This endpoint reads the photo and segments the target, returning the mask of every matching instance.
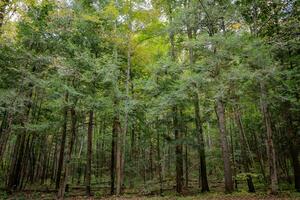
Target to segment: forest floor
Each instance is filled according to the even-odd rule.
[[[143,196],[125,195],[121,197],[109,196],[111,197],[101,197],[97,195],[90,197],[82,196],[70,193],[66,196],[65,200],[97,200],[95,199],[104,200],[215,200],[260,200],[258,199],[267,200],[275,200],[300,199],[300,194],[291,192],[282,192],[275,196],[269,195],[265,193],[259,193],[251,194],[244,192],[235,192],[231,194],[226,194],[219,192],[211,192],[209,193],[190,196],[180,196],[170,195],[162,197],[158,196]],[[15,200],[50,200],[55,199],[55,193],[28,192],[20,192],[9,195],[2,193],[0,199]]]

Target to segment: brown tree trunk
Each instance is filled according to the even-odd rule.
[[[135,166],[136,168],[138,167],[136,161],[136,141],[135,130],[135,126],[136,125],[132,124],[131,128],[130,141],[131,139],[130,145],[131,143],[130,150],[130,158],[131,166]],[[130,179],[130,188],[133,188],[134,186],[134,180],[132,179]],[[133,173],[134,175],[137,173]]]
[[[56,172],[55,174],[56,170],[57,161],[58,147],[58,137],[55,137],[55,139],[53,139],[53,143],[55,142],[54,152],[53,155],[52,160],[53,158],[51,169],[51,182],[53,183],[57,180],[55,179],[56,177]]]
[[[232,157],[232,161],[233,177],[235,177],[233,181],[234,181],[234,187],[237,191],[238,187],[238,182],[236,178],[237,171],[236,164],[235,150],[234,137],[233,133],[234,133],[233,125],[234,123],[233,118],[230,123],[230,127],[229,131],[230,135],[230,152]]]
[[[13,154],[14,156],[12,159],[11,170],[10,170],[8,182],[7,187],[8,190],[16,190],[18,187],[20,183],[21,170],[24,152],[25,151],[26,139],[26,134],[19,134],[17,138]]]
[[[116,163],[116,149],[117,131],[117,126],[116,124],[118,119],[115,117],[114,116],[113,123],[112,135],[111,154],[111,164],[110,168],[111,190],[111,195],[115,194],[115,181]]]
[[[67,150],[66,156],[64,168],[61,179],[60,180],[59,191],[58,189],[57,199],[62,199],[64,198],[64,194],[67,187],[68,181],[68,177],[69,175],[71,158],[74,144],[76,135],[76,124],[77,122],[76,117],[76,113],[74,107],[72,107],[71,110],[71,135],[69,141],[68,152]]]
[[[224,166],[225,187],[225,191],[229,193],[230,193],[233,191],[233,187],[232,172],[230,160],[229,150],[228,146],[226,129],[225,124],[225,110],[224,105],[221,99],[219,98],[218,98],[216,104],[217,102],[217,107],[216,109],[219,127],[220,134],[221,138],[221,142],[222,154]]]
[[[197,133],[197,138],[199,147],[198,148],[199,162],[199,181],[201,178],[201,183],[202,187],[201,191],[204,192],[205,192],[209,191],[209,187],[208,184],[206,167],[205,150],[203,132],[201,118],[200,119],[199,100],[198,94],[199,93],[195,92],[194,97],[194,105],[195,117],[195,121]]]
[[[116,133],[116,164],[115,168],[116,172],[116,195],[120,195],[121,194],[122,180],[121,182],[122,170],[122,150],[122,132],[120,122],[118,117],[115,117],[114,124],[114,129]]]
[[[291,157],[293,167],[294,177],[294,185],[297,192],[300,192],[300,172],[299,153],[299,139],[297,136],[297,129],[294,127],[293,120],[290,108],[291,106],[289,102],[286,102],[284,106],[283,107],[284,116],[286,123],[286,127],[287,135],[289,143],[289,149]]]
[[[153,178],[153,145],[150,137],[150,144],[149,159],[149,163],[150,165],[149,166],[150,180],[154,179]]]
[[[91,194],[91,171],[92,153],[92,143],[93,125],[93,112],[91,109],[89,112],[88,135],[87,148],[87,156],[86,173],[86,193],[89,197]]]
[[[11,129],[11,127],[13,120],[13,116],[9,113],[7,113],[3,119],[2,121],[0,133],[0,164],[2,161],[2,159],[4,155],[6,149],[7,141],[8,141]]]
[[[159,178],[160,190],[160,195],[164,194],[163,193],[163,184],[162,169],[162,165],[160,146],[160,139],[159,128],[157,124],[156,130],[157,132],[157,146],[156,144],[157,155],[158,171]],[[157,122],[158,124],[158,119],[157,118]]]
[[[188,188],[189,182],[189,161],[188,157],[189,159],[188,154],[188,144],[185,144],[185,187]],[[187,130],[185,130],[185,138],[187,138]]]
[[[175,153],[176,155],[176,192],[180,194],[182,193],[183,185],[183,160],[182,145],[180,140],[181,138],[181,134],[180,127],[179,123],[178,116],[177,106],[174,106],[173,109],[173,119],[174,133],[176,145]]]
[[[176,192],[180,194],[182,193],[183,185],[183,155],[182,150],[183,150],[181,142],[182,141],[178,141],[181,139],[180,127],[178,119],[178,114],[177,105],[174,105],[172,109],[173,119],[173,127],[176,144],[175,150],[176,160]],[[169,39],[171,47],[169,54],[170,53],[171,60],[175,63],[176,59],[175,48],[175,38],[174,31],[169,32]],[[173,20],[172,17],[172,10],[171,5],[169,5],[170,22],[171,24]]]
[[[299,154],[299,150],[294,147],[292,147],[290,151],[291,151],[291,155],[293,168],[294,174],[294,182],[295,188],[297,192],[300,192],[300,171]]]
[[[13,157],[11,163],[9,175],[7,185],[7,189],[10,190],[16,190],[20,186],[22,175],[22,169],[27,163],[27,159],[25,165],[24,162],[23,164],[26,147],[26,140],[27,142],[29,136],[25,126],[29,118],[31,111],[32,105],[31,101],[33,93],[32,84],[33,83],[29,83],[29,85],[30,91],[28,96],[30,100],[29,102],[25,102],[26,106],[25,112],[24,113],[23,118],[21,121],[21,125],[23,129],[21,133],[19,134],[18,134],[14,149]]]
[[[265,183],[267,183],[267,180],[265,171],[265,167],[263,158],[261,150],[262,149],[261,146],[258,145],[259,143],[256,132],[254,132],[253,135],[254,140],[255,144],[255,148],[257,157],[259,159],[259,163],[262,175]]]
[[[267,153],[268,157],[269,169],[271,183],[270,188],[271,186],[271,193],[273,194],[277,194],[278,190],[278,183],[277,174],[276,161],[275,150],[273,142],[273,135],[271,123],[271,119],[268,106],[267,99],[267,92],[265,86],[266,85],[262,82],[260,83],[261,101],[261,107],[264,120],[266,129],[267,137]]]
[[[200,114],[199,105],[199,97],[197,91],[194,92],[193,102],[194,104],[195,122],[197,134],[198,148],[199,164],[199,168],[198,183],[200,188],[201,186],[201,192],[205,192],[209,191],[209,187],[208,184],[206,167],[205,152],[204,139],[202,125]],[[191,46],[189,49],[189,61],[192,68],[194,64],[194,56],[193,49]],[[193,34],[192,29],[188,23],[187,25],[187,34],[189,39],[192,40],[193,38]],[[196,83],[195,85],[194,83],[195,87],[196,89]]]
[[[242,122],[241,115],[238,107],[236,105],[235,111],[234,111],[236,123],[240,134],[241,149],[242,157],[242,162],[244,169],[247,174],[247,179],[248,191],[251,192],[255,192],[255,188],[252,180],[252,176],[250,174],[250,167],[248,166],[251,166],[252,160],[250,156],[251,153],[248,141],[247,140]]]
[[[67,122],[68,108],[65,104],[63,114],[63,119],[62,134],[60,148],[58,164],[57,172],[56,177],[56,184],[55,188],[58,189],[59,189],[60,180],[61,178],[61,174],[63,169],[63,165],[64,157],[65,147],[67,132]],[[68,101],[68,93],[66,93],[65,96],[65,103],[69,102]]]

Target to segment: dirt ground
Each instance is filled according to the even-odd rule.
[[[269,195],[262,193],[251,194],[243,192],[237,192],[230,194],[212,192],[210,193],[202,194],[190,196],[178,196],[172,195],[160,197],[161,196],[152,196],[148,197],[140,196],[131,196],[127,195],[120,197],[106,197],[94,195],[93,197],[79,196],[72,194],[67,194],[65,200],[97,200],[95,199],[102,200],[260,200],[258,199],[267,200],[277,200],[300,199],[300,193],[288,193],[290,192],[280,193],[275,196]],[[17,200],[55,200],[55,193],[43,193],[21,192],[16,194],[8,195],[4,195],[0,196],[0,199]]]

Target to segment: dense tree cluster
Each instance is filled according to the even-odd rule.
[[[1,0],[0,6],[0,186],[11,192],[28,188],[40,188],[57,189],[57,198],[62,199],[66,192],[75,187],[84,186],[87,195],[100,190],[106,193],[119,195],[131,191],[162,194],[170,188],[180,194],[200,188],[202,192],[221,189],[230,192],[243,188],[251,192],[268,190],[274,194],[285,189],[300,191],[300,165],[299,161],[300,139],[300,72],[299,1],[293,0],[264,1],[252,0],[112,0]]]

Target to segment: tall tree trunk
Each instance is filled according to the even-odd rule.
[[[113,122],[112,136],[111,141],[112,141],[111,148],[111,164],[110,168],[111,190],[111,195],[115,194],[115,181],[116,163],[116,148],[117,132],[116,127],[117,119],[118,118],[114,117]]]
[[[236,123],[240,134],[241,149],[242,155],[242,162],[244,169],[247,174],[247,179],[248,191],[251,192],[255,192],[254,183],[253,185],[252,177],[250,174],[250,169],[249,164],[251,167],[252,162],[251,155],[251,153],[248,141],[247,140],[242,122],[241,115],[238,106],[236,106],[234,111]]]
[[[64,198],[64,194],[67,187],[69,174],[70,170],[70,166],[73,149],[74,144],[76,135],[76,122],[77,124],[76,113],[74,107],[72,107],[71,110],[71,134],[69,140],[68,150],[66,154],[64,169],[62,176],[60,180],[60,184],[57,196],[57,199],[62,199]]]
[[[199,181],[201,178],[202,187],[201,191],[204,192],[210,191],[209,190],[209,189],[207,177],[206,165],[205,150],[203,132],[201,118],[200,119],[199,100],[198,94],[199,93],[195,92],[194,97],[194,103],[195,117],[195,121],[197,133],[198,146],[199,164]]]
[[[185,144],[185,187],[188,188],[189,184],[189,161],[188,157],[189,159],[188,154],[188,144]],[[187,140],[187,130],[185,130],[185,137]]]
[[[178,144],[180,143],[181,135],[180,127],[178,119],[178,110],[177,105],[172,106],[173,122],[173,127],[176,144],[175,150],[176,160],[176,192],[180,194],[182,193],[183,185],[183,161],[182,144]],[[175,48],[175,38],[174,31],[169,32],[169,39],[171,47],[169,54],[170,53],[171,60],[175,63],[176,59]],[[169,5],[170,23],[172,24],[173,19],[172,18],[172,10],[171,5]]]
[[[217,114],[219,128],[221,139],[221,144],[223,161],[224,167],[225,187],[225,191],[229,193],[230,193],[233,191],[233,187],[232,172],[230,160],[229,150],[228,146],[226,129],[225,122],[225,110],[224,105],[222,101],[219,96],[219,98],[217,98],[217,106],[216,110]]]
[[[197,134],[198,148],[199,164],[199,168],[198,183],[200,188],[201,186],[201,192],[205,192],[209,191],[209,187],[208,184],[206,167],[204,139],[202,125],[200,114],[199,103],[199,98],[198,93],[196,90],[194,93],[193,102],[194,104],[195,122]],[[192,68],[194,64],[194,59],[195,61],[194,55],[193,48],[189,46],[189,60],[191,67]],[[192,29],[188,23],[187,26],[187,33],[189,40],[193,40],[193,34]],[[197,88],[195,82],[195,89]]]
[[[157,123],[156,132],[157,130],[157,143],[156,147],[157,151],[157,155],[158,171],[159,178],[160,190],[160,195],[164,194],[163,193],[163,184],[162,169],[162,165],[160,146],[160,140],[159,127]],[[156,120],[158,124],[158,118],[157,120]]]
[[[180,140],[181,138],[181,132],[179,123],[178,116],[177,106],[173,106],[173,119],[174,133],[176,145],[175,153],[176,155],[176,192],[180,194],[182,193],[183,185],[183,160],[182,145]]]
[[[51,183],[55,183],[56,179],[55,180],[56,176],[56,172],[55,174],[56,170],[57,161],[58,147],[58,138],[57,136],[53,138],[56,138],[54,139],[53,139],[53,143],[55,143],[53,155],[52,159],[51,174]]]
[[[294,127],[293,120],[291,112],[291,106],[289,102],[286,102],[283,107],[284,117],[285,118],[287,135],[289,143],[289,150],[291,157],[293,167],[294,177],[294,185],[297,192],[300,192],[300,172],[299,153],[299,139],[297,136],[297,129]]]
[[[126,145],[126,137],[128,133],[129,127],[129,103],[130,99],[129,94],[130,96],[129,89],[130,91],[131,73],[131,56],[132,50],[131,43],[132,25],[131,16],[132,8],[132,4],[131,0],[128,1],[129,4],[128,9],[128,24],[127,45],[127,60],[126,81],[126,92],[125,113],[125,118],[124,131],[121,131],[120,134],[121,145],[120,147],[121,153],[120,151],[121,157],[121,161],[120,168],[119,172],[117,169],[117,173],[120,173],[119,178],[117,174],[117,188],[116,190],[118,196],[121,194],[123,189],[124,189],[124,185],[125,165],[125,157],[126,149],[125,151]]]
[[[57,172],[56,177],[56,184],[55,188],[58,189],[59,189],[59,187],[63,165],[64,157],[65,147],[67,132],[67,124],[68,106],[66,105],[64,106],[63,117],[63,121],[62,132],[60,148],[58,164]],[[65,105],[68,101],[68,93],[66,93],[65,96]]]
[[[10,170],[8,182],[7,187],[8,190],[16,190],[18,187],[20,183],[21,170],[24,152],[25,150],[26,134],[22,134],[18,135],[15,146],[13,155],[15,156],[12,159],[11,170]]]
[[[114,128],[113,128],[116,132],[116,164],[115,168],[116,172],[116,195],[120,195],[121,194],[122,180],[121,182],[122,172],[122,167],[121,169],[122,161],[122,132],[120,122],[118,117],[115,117],[114,124]]]
[[[229,120],[233,122],[230,122],[230,148],[231,152],[230,152],[232,157],[232,161],[233,175],[235,177],[233,181],[234,181],[234,188],[237,189],[238,189],[238,182],[236,178],[237,171],[236,164],[235,150],[234,137],[233,135],[234,131],[233,124],[234,126],[234,121],[232,120]]]
[[[33,87],[32,83],[29,83],[29,92],[30,90],[28,97],[31,101],[25,102],[26,106],[26,107],[25,111],[21,120],[21,125],[23,129],[23,131],[19,134],[18,134],[14,149],[14,154],[13,152],[14,157],[12,159],[10,169],[7,185],[7,189],[10,190],[16,190],[20,186],[22,173],[22,165],[26,165],[28,163],[23,163],[24,159],[24,156],[26,148],[26,140],[27,142],[29,136],[27,131],[25,127],[26,123],[28,122],[31,111],[32,105],[31,100],[33,95],[33,91],[32,87]],[[34,73],[34,68],[33,71]]]
[[[290,149],[292,161],[293,168],[294,174],[294,180],[295,188],[297,192],[300,192],[300,171],[299,154],[299,150],[295,147],[291,147]]]
[[[266,129],[267,137],[267,153],[268,157],[269,169],[271,185],[270,184],[272,194],[277,194],[278,190],[277,167],[276,169],[276,158],[274,145],[273,140],[273,134],[272,130],[271,119],[268,106],[267,97],[267,93],[264,82],[260,82],[261,102],[261,107],[264,120]]]
[[[153,145],[151,139],[153,138],[150,138],[150,144],[149,159],[149,169],[150,173],[149,171],[150,176],[150,180],[154,179],[153,178]]]
[[[3,158],[6,148],[7,142],[9,138],[10,133],[12,124],[13,122],[13,118],[12,114],[8,113],[7,112],[3,119],[1,124],[0,137],[0,164],[3,160]]]
[[[131,166],[135,166],[136,168],[138,167],[136,162],[136,141],[135,130],[135,126],[133,123],[131,127],[131,131],[130,140],[131,140],[130,145],[131,143],[130,150],[130,158]],[[132,179],[130,179],[130,187],[133,188],[134,186],[134,180]],[[134,172],[133,174],[135,175],[136,173]]]
[[[266,185],[267,181],[265,170],[265,167],[263,158],[261,150],[262,149],[258,142],[259,142],[257,137],[257,133],[255,132],[254,131],[253,135],[255,146],[256,153],[258,160],[259,158],[259,163],[260,167],[264,182],[265,182]]]
[[[91,171],[92,153],[92,143],[93,125],[93,112],[91,109],[89,112],[88,135],[87,148],[87,156],[86,173],[86,193],[89,197],[91,194]]]

